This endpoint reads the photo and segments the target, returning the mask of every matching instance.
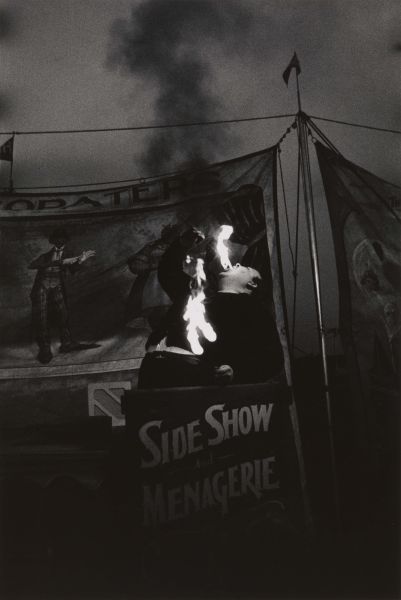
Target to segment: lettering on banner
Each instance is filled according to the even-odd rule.
[[[144,526],[160,524],[187,517],[188,515],[212,508],[217,509],[222,517],[229,512],[229,500],[249,495],[260,501],[263,492],[279,489],[279,483],[275,471],[275,456],[240,463],[219,471],[210,476],[172,488],[168,488],[160,482],[155,485],[143,485]]]
[[[151,456],[150,460],[142,459],[141,468],[150,468],[176,460],[180,460],[187,455],[204,450],[207,446],[215,446],[231,438],[252,433],[268,432],[273,406],[272,402],[271,404],[251,405],[224,411],[224,404],[214,405],[205,410],[204,420],[210,429],[210,436],[206,440],[202,440],[203,435],[200,429],[200,420],[195,420],[186,424],[161,433],[163,421],[159,420],[151,421],[142,426],[139,431],[139,438],[143,446]]]
[[[149,181],[142,181],[127,188],[117,189],[104,192],[90,192],[85,195],[54,196],[50,198],[24,197],[10,197],[1,201],[0,208],[10,213],[36,212],[57,211],[67,212],[72,211],[118,208],[129,208],[138,205],[146,206],[156,203],[169,203],[194,196],[219,192],[221,185],[219,172],[206,170],[202,172],[170,177],[164,179]]]
[[[171,427],[162,419],[148,421],[139,428],[138,435],[140,444],[141,466],[143,476],[142,489],[143,522],[145,526],[154,526],[184,518],[204,510],[212,509],[222,517],[230,511],[230,501],[237,498],[241,502],[260,501],[265,494],[280,489],[280,478],[274,449],[267,450],[259,435],[256,445],[254,435],[270,433],[274,403],[259,403],[230,408],[223,404],[215,404],[206,408],[201,418]],[[217,448],[236,439],[239,444],[235,451],[219,457]],[[199,454],[195,459],[199,468],[195,469],[184,459]],[[210,456],[205,462],[205,453]],[[277,494],[272,501],[278,501]]]

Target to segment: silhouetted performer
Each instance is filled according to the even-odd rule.
[[[143,388],[200,385],[208,385],[221,382],[246,383],[266,381],[279,373],[283,365],[282,350],[273,316],[256,294],[262,278],[256,269],[238,265],[219,274],[217,284],[218,292],[206,302],[206,317],[213,327],[218,339],[213,343],[201,338],[201,344],[205,350],[203,355],[194,355],[186,336],[186,325],[183,315],[190,290],[191,277],[183,270],[183,262],[189,248],[198,241],[200,232],[190,230],[174,242],[167,250],[159,265],[159,281],[172,300],[173,304],[161,327],[151,335],[148,344],[148,351],[141,365],[138,386]]]
[[[91,250],[82,252],[80,256],[64,257],[65,244],[69,241],[69,234],[63,229],[59,228],[53,231],[47,240],[53,246],[49,251],[41,255],[31,262],[29,269],[36,269],[37,273],[31,293],[32,309],[32,320],[36,341],[39,347],[38,360],[45,365],[50,362],[52,358],[51,344],[48,320],[50,303],[52,303],[56,314],[60,335],[61,345],[59,351],[63,353],[70,352],[77,349],[79,345],[71,339],[65,289],[65,275],[67,271],[73,273],[80,268],[81,264],[96,253]]]

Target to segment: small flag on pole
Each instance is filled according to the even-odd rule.
[[[292,69],[295,68],[298,76],[300,74],[301,70],[300,64],[296,53],[294,51],[294,54],[289,64],[283,73],[283,78],[287,86],[288,82]]]
[[[0,160],[1,160],[12,162],[13,160],[13,152],[14,136],[9,139],[2,145],[0,147]]]

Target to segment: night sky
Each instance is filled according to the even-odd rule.
[[[294,76],[287,89],[281,75],[296,50],[302,67],[300,78],[303,108],[306,114],[401,130],[400,77],[401,36],[399,32],[401,6],[398,0],[212,0],[13,0],[0,2],[0,132],[116,127],[241,118],[294,113],[297,109]],[[14,182],[15,188],[112,181],[160,173],[203,161],[225,160],[275,144],[293,119],[285,119],[172,130],[51,135],[19,135],[15,142]],[[392,182],[400,184],[400,136],[316,121],[336,146],[350,160]],[[320,254],[326,327],[337,326],[336,274],[322,189],[314,155],[312,157]],[[315,349],[314,322],[310,299],[309,259],[304,224],[301,237],[298,345],[307,352]],[[296,136],[292,131],[281,147],[292,231],[295,211]],[[288,292],[292,288],[288,250],[283,251]],[[8,163],[0,164],[0,183],[7,184]],[[1,133],[0,143],[8,138]]]

